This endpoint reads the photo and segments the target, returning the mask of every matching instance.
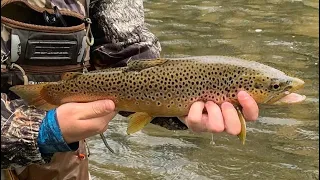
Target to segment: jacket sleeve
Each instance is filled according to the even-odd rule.
[[[44,163],[48,161],[43,158],[41,154],[37,145],[38,134],[40,125],[42,121],[46,114],[46,112],[38,109],[28,107],[23,100],[19,99],[10,101],[6,94],[1,93],[1,169],[13,168],[20,167],[27,165],[31,163]]]
[[[146,26],[144,19],[144,13],[143,0],[127,1],[121,1],[121,4],[117,1],[97,0],[90,1],[90,17],[92,20],[92,31],[95,39],[95,43],[91,50],[91,61],[94,66],[100,68],[125,66],[128,59],[151,59],[160,57],[161,46],[157,38]]]

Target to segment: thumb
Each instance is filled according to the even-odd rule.
[[[75,103],[76,107],[73,107],[76,109],[76,113],[79,114],[78,117],[80,119],[88,119],[95,118],[99,117],[104,116],[111,113],[111,112],[115,111],[115,105],[113,101],[111,100],[97,100],[99,101],[95,101],[87,103]]]
[[[244,91],[240,91],[238,94],[238,99],[240,104],[243,108],[243,114],[246,120],[256,120],[258,118],[259,112],[259,108],[257,104],[253,98],[246,92]]]

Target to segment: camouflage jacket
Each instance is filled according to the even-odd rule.
[[[4,169],[12,167],[21,167],[26,165],[30,163],[43,163],[45,162],[41,155],[37,146],[37,140],[39,128],[40,124],[46,113],[45,111],[40,110],[33,108],[28,107],[23,100],[19,99],[14,100],[10,100],[6,94],[1,93],[1,169]]]
[[[128,0],[109,1],[107,0],[96,0],[90,3],[90,12],[93,12],[90,16],[93,22],[92,32],[95,36],[96,44],[92,49],[91,60],[91,64],[96,67],[98,66],[102,68],[108,67],[125,65],[127,58],[154,58],[158,57],[161,50],[160,44],[155,36],[145,27],[144,21],[143,0],[138,0],[134,1]],[[25,166],[31,163],[44,163],[50,160],[42,157],[37,146],[37,138],[39,127],[46,112],[36,109],[27,106],[23,100],[19,99],[12,100],[3,92],[8,92],[8,88],[12,84],[1,83],[1,169],[14,168]],[[53,78],[44,78],[31,75],[33,81],[42,81]],[[1,37],[6,43],[8,39],[3,32],[3,27],[1,24]],[[5,53],[1,44],[1,56]],[[46,0],[50,3],[54,3],[55,1]]]

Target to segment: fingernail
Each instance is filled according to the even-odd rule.
[[[207,107],[208,105],[209,107],[214,105],[214,102],[210,101],[206,102],[205,106]]]
[[[115,109],[115,105],[113,101],[111,100],[104,100],[104,106],[103,106],[106,111],[114,111]]]
[[[226,110],[230,110],[235,107],[232,105],[232,104],[228,102],[224,102],[221,106],[222,109]]]
[[[238,94],[238,99],[244,100],[249,99],[249,97],[250,95],[244,91],[240,91]]]

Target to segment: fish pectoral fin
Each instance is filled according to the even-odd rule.
[[[11,87],[10,90],[26,101],[28,105],[37,107],[37,108],[45,110],[49,110],[55,108],[56,106],[49,103],[44,99],[43,99],[41,95],[41,89],[49,83],[40,83],[42,84],[23,85],[19,85]]]
[[[236,106],[236,108],[239,118],[241,125],[241,131],[239,135],[238,136],[243,145],[245,144],[246,136],[246,122],[242,112],[240,109],[240,107]]]
[[[186,116],[179,116],[181,117],[176,117],[184,124],[186,124],[185,120]]]
[[[145,69],[152,67],[161,65],[167,62],[169,60],[164,59],[160,59],[159,57],[159,59],[155,59],[149,60],[150,59],[142,60],[129,60],[127,63],[127,67],[128,67],[127,71],[137,71]]]
[[[69,80],[74,78],[78,76],[78,75],[82,75],[82,73],[78,72],[67,72],[61,75],[61,77],[62,80]]]
[[[129,118],[129,122],[127,130],[127,134],[131,134],[141,130],[142,129],[149,123],[152,121],[153,117],[148,114],[149,113],[141,112],[137,112],[133,114],[132,114],[127,118]]]

